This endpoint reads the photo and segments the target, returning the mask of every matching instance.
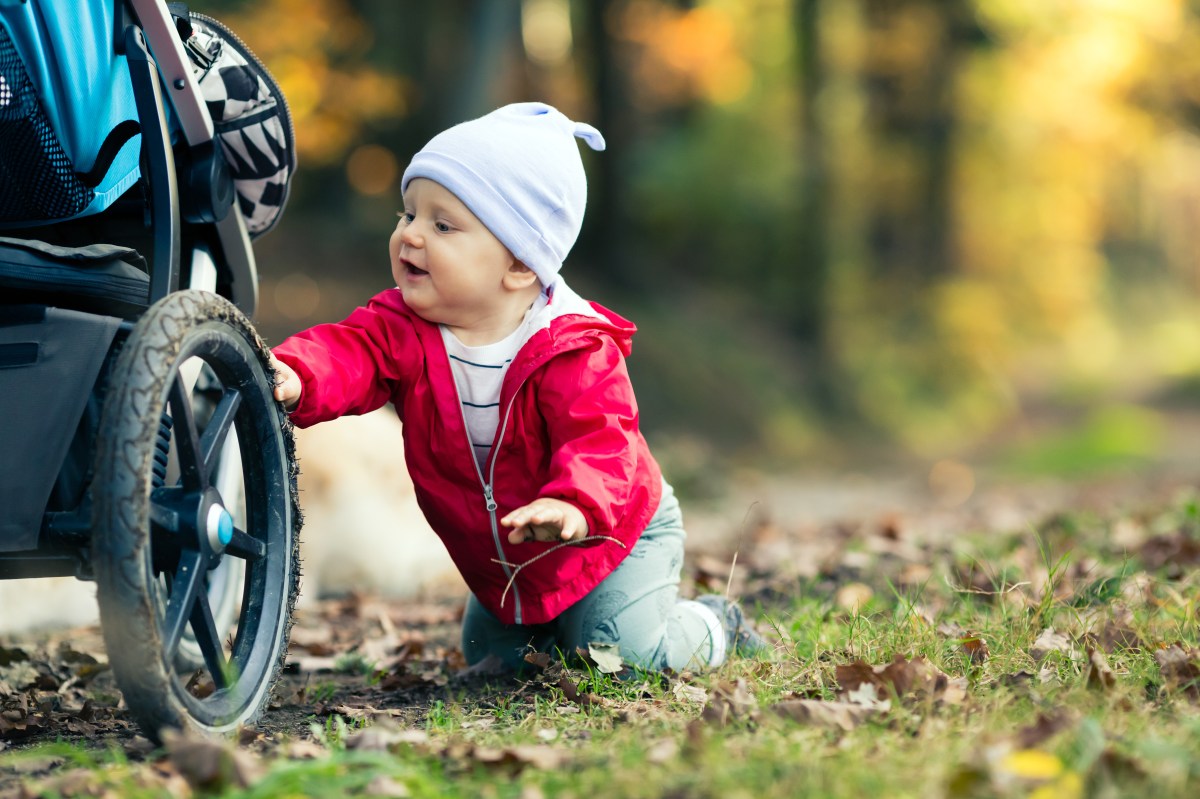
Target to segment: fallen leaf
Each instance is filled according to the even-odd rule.
[[[370,796],[385,797],[399,799],[412,796],[406,785],[386,775],[376,775],[365,787],[365,793]]]
[[[1053,713],[1051,714],[1039,714],[1034,723],[1025,727],[1018,731],[1015,737],[1016,745],[1022,749],[1031,749],[1041,744],[1058,733],[1069,727],[1071,723],[1069,717],[1063,713]]]
[[[233,788],[248,788],[263,774],[263,767],[254,757],[245,751],[233,748],[223,741],[189,736],[170,729],[163,731],[162,736],[170,761],[193,789],[205,791],[223,791]]]
[[[981,665],[985,663],[990,653],[986,641],[981,637],[974,636],[962,639],[961,644],[963,651],[968,655],[972,665]]]
[[[502,748],[487,746],[478,746],[469,752],[468,757],[487,766],[502,767],[514,772],[519,772],[527,766],[543,770],[553,770],[559,768],[567,759],[567,753],[561,749],[535,744],[522,744]]]
[[[723,727],[734,720],[748,717],[757,707],[757,701],[748,688],[745,680],[739,679],[735,682],[720,681],[714,688],[709,700],[701,714],[702,719]]]
[[[1107,619],[1097,635],[1098,642],[1106,652],[1111,653],[1117,650],[1141,650],[1146,646],[1140,637],[1124,619]]]
[[[1088,688],[1106,691],[1114,687],[1116,679],[1102,651],[1094,648],[1089,648],[1087,653],[1088,657],[1088,663],[1086,669],[1086,683]]]
[[[847,731],[853,730],[879,712],[851,702],[810,700],[789,700],[772,705],[769,709],[777,715],[798,722],[816,726]]]
[[[624,667],[618,644],[600,643],[593,642],[588,644],[588,655],[595,663],[598,670],[607,674],[615,674],[621,672]]]
[[[1070,638],[1066,634],[1055,631],[1053,627],[1049,627],[1042,631],[1031,648],[1030,653],[1036,663],[1040,663],[1053,652],[1065,653],[1073,659],[1076,653]]]
[[[669,738],[657,742],[651,745],[646,751],[646,758],[648,762],[660,765],[670,761],[678,755],[679,751],[679,746],[674,740]]]
[[[891,705],[891,700],[881,700],[879,696],[879,690],[875,684],[870,682],[863,682],[855,689],[846,693],[845,698],[849,702],[882,712],[890,711]]]
[[[910,661],[897,654],[892,662],[884,666],[875,666],[861,661],[835,666],[836,679],[844,697],[866,683],[874,685],[878,690],[878,696],[894,696],[900,698],[909,696],[939,699],[943,696],[950,684],[949,677],[931,664],[923,657],[919,656]]]
[[[1186,568],[1200,564],[1200,542],[1180,530],[1171,534],[1154,536],[1146,541],[1137,553],[1149,572],[1164,569],[1168,578],[1175,579],[1182,577]]]
[[[289,759],[304,760],[322,759],[328,756],[329,752],[325,747],[311,740],[300,739],[288,741],[284,747],[284,751]]]
[[[393,752],[402,747],[413,747],[422,748],[430,743],[430,738],[424,730],[408,729],[400,729],[391,722],[385,721],[365,728],[346,737],[345,742],[346,749],[380,752]]]
[[[852,582],[839,588],[835,596],[835,605],[856,615],[872,598],[874,593],[870,586],[860,582]]]
[[[1200,649],[1193,648],[1186,650],[1178,643],[1164,649],[1156,650],[1154,656],[1165,682],[1170,689],[1180,691],[1193,700],[1200,700]]]
[[[695,704],[705,704],[708,700],[708,694],[704,689],[698,686],[692,685],[679,681],[674,684],[672,688],[672,693],[675,698],[682,701]]]

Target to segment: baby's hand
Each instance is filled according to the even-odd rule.
[[[588,533],[587,522],[581,511],[575,506],[564,501],[550,498],[540,498],[527,505],[517,509],[504,516],[500,521],[503,526],[514,528],[508,535],[509,543],[516,544],[531,540],[546,542],[560,541],[565,542],[585,538]]]
[[[276,372],[274,398],[284,404],[286,410],[290,411],[294,410],[298,403],[302,392],[302,383],[297,374],[286,364],[277,360],[273,354],[270,357],[272,366]]]

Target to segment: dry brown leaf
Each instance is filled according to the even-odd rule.
[[[1048,627],[1042,631],[1031,648],[1030,653],[1036,663],[1040,663],[1053,652],[1065,653],[1074,659],[1076,652],[1071,640],[1066,634],[1055,631],[1053,627]]]
[[[701,715],[704,720],[722,727],[734,720],[749,717],[757,708],[757,701],[748,688],[745,680],[739,679],[735,682],[721,681],[713,689],[712,694]]]
[[[386,775],[376,775],[365,787],[365,793],[370,796],[379,797],[386,797],[390,799],[403,799],[412,795],[407,786]]]
[[[1166,683],[1171,689],[1181,691],[1193,700],[1200,700],[1200,649],[1192,648],[1185,650],[1179,643],[1157,651],[1154,656]]]
[[[862,661],[837,666],[835,670],[838,684],[843,696],[866,683],[876,686],[880,698],[895,696],[901,699],[907,696],[940,698],[945,692],[950,683],[949,677],[931,664],[924,657],[918,656],[910,661],[897,654],[893,661],[885,666],[873,666]]]
[[[1071,725],[1071,719],[1063,712],[1055,712],[1050,714],[1040,713],[1034,723],[1019,730],[1015,737],[1015,746],[1019,749],[1033,749]]]
[[[963,651],[968,655],[972,665],[981,665],[985,663],[990,653],[986,641],[981,637],[973,636],[962,639],[961,644]]]
[[[306,760],[322,759],[329,755],[328,749],[312,740],[298,739],[300,740],[291,740],[286,743],[284,747],[284,752],[289,759]]]
[[[414,747],[420,749],[429,745],[430,741],[428,734],[424,730],[400,729],[390,722],[385,721],[373,725],[349,735],[345,740],[345,748],[376,752],[393,751],[402,747]]]
[[[835,604],[840,608],[856,615],[873,597],[874,592],[868,585],[859,582],[845,584],[837,590],[835,597]]]
[[[245,788],[257,781],[264,771],[261,763],[247,752],[231,747],[223,741],[188,736],[171,730],[165,730],[162,736],[171,763],[194,789],[206,791],[223,791],[232,788]]]
[[[1146,540],[1138,551],[1139,556],[1150,572],[1165,568],[1167,576],[1174,579],[1181,577],[1187,567],[1200,565],[1200,541],[1188,536],[1184,531],[1180,530],[1167,535],[1158,535]]]
[[[1124,650],[1139,650],[1144,648],[1145,644],[1140,637],[1129,624],[1133,615],[1126,611],[1118,617],[1107,619],[1097,635],[1097,641],[1106,652],[1111,653],[1119,649]]]
[[[1115,685],[1116,679],[1102,651],[1094,648],[1089,648],[1087,652],[1088,662],[1086,669],[1086,683],[1089,688],[1105,691],[1112,689]]]
[[[879,711],[849,702],[806,700],[790,700],[771,705],[770,710],[779,716],[798,722],[816,726],[847,731],[852,730],[878,713]]]
[[[648,762],[655,764],[662,764],[672,760],[679,754],[679,746],[674,740],[668,738],[657,742],[651,745],[646,752],[646,758]]]
[[[568,760],[568,754],[564,749],[535,744],[522,744],[506,747],[475,746],[468,754],[468,758],[488,766],[501,767],[517,773],[527,767],[544,770],[555,770]]]
[[[568,701],[587,707],[596,706],[611,707],[615,705],[615,701],[598,695],[592,692],[581,693],[577,684],[565,675],[559,678],[558,684]]]
[[[704,689],[698,686],[692,685],[679,681],[674,684],[672,688],[672,694],[677,699],[688,703],[699,704],[705,704],[708,700],[708,694]]]

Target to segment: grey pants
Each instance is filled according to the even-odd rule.
[[[665,483],[660,506],[627,558],[593,590],[551,622],[533,625],[504,625],[473,596],[469,596],[463,622],[462,647],[467,663],[476,664],[492,653],[512,669],[521,669],[527,651],[570,654],[593,643],[616,644],[625,663],[652,670],[694,668],[719,665],[725,657],[725,635],[715,614],[697,602],[677,599],[685,536],[679,504],[671,487]]]

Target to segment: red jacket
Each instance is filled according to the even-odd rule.
[[[534,624],[550,621],[593,589],[627,556],[659,505],[662,475],[639,430],[637,406],[625,363],[635,326],[594,302],[589,306],[599,317],[577,313],[556,316],[523,345],[504,378],[500,402],[500,424],[490,458],[480,469],[472,452],[451,368],[438,326],[419,318],[404,303],[398,289],[381,293],[340,323],[319,325],[286,339],[273,352],[299,374],[304,389],[291,420],[301,428],[349,414],[363,414],[392,401],[403,424],[404,452],[420,506],[478,600],[504,623]],[[553,497],[573,503],[585,514],[590,536],[612,536],[625,546],[604,539],[561,548],[522,569],[509,586],[514,569],[495,560],[521,565],[556,545],[538,542],[511,545],[497,518],[539,497]]]

